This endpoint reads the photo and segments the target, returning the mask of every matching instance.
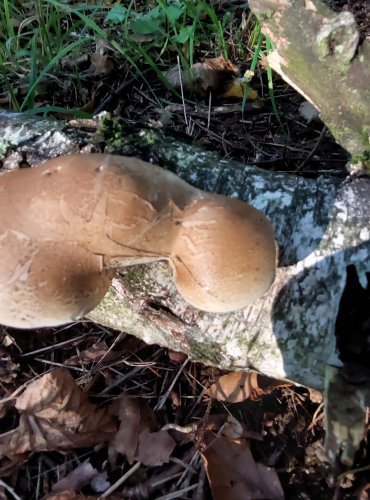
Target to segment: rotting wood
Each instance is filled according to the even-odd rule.
[[[261,20],[263,33],[268,36],[274,45],[274,49],[268,56],[269,65],[293,87],[316,107],[321,117],[339,143],[352,154],[351,168],[355,174],[362,171],[370,172],[370,85],[370,42],[367,38],[361,41],[354,17],[350,12],[333,13],[321,0],[294,1],[278,0],[250,0],[249,5],[252,11]]]

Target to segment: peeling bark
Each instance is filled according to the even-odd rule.
[[[348,12],[334,13],[319,0],[250,0],[249,5],[253,13],[262,21],[262,31],[274,42],[275,48],[268,57],[271,67],[278,73],[293,87],[317,108],[321,117],[339,143],[351,153],[353,164],[360,163],[363,169],[370,174],[370,86],[370,41],[366,39],[360,44],[359,35],[353,15]]]

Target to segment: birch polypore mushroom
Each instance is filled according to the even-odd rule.
[[[0,323],[14,327],[29,328],[60,325],[82,317],[100,302],[108,289],[115,271],[121,266],[167,260],[172,267],[177,288],[186,301],[197,308],[211,312],[226,312],[243,308],[255,300],[268,289],[274,278],[276,262],[276,250],[273,230],[270,223],[262,213],[242,201],[204,192],[192,187],[168,171],[136,159],[111,155],[87,154],[60,157],[35,168],[23,169],[0,175]]]

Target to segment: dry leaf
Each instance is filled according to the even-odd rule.
[[[204,438],[207,449],[201,453],[205,465],[205,469],[209,480],[214,500],[241,500],[264,499],[283,499],[284,495],[281,485],[275,470],[255,462],[249,447],[248,441],[241,439],[231,440],[223,436],[216,436],[213,432],[207,431]]]
[[[17,399],[15,406],[21,414],[18,428],[4,434],[0,435],[0,452],[7,455],[29,452],[70,450],[71,448],[91,446],[110,439],[117,429],[116,424],[106,409],[99,409],[88,401],[87,395],[77,386],[69,372],[63,368],[57,368],[48,373],[31,383]]]
[[[183,364],[185,360],[186,360],[188,356],[184,353],[176,351],[169,350],[168,352],[168,356],[171,361],[178,364]]]
[[[128,398],[122,397],[119,402],[119,407],[117,413],[121,423],[118,431],[111,442],[111,446],[117,451],[125,456],[131,465],[137,457],[137,451],[139,443],[140,432],[146,429],[153,430],[157,429],[157,424],[153,412],[146,401],[140,398]]]
[[[109,46],[105,40],[101,39],[96,39],[96,48],[95,53],[90,55],[91,66],[87,72],[93,75],[107,75],[111,73],[114,68],[114,64],[111,58],[105,54]]]
[[[249,398],[253,400],[258,400],[264,395],[269,393],[276,388],[292,385],[285,381],[281,381],[253,372],[248,372],[240,371],[238,372],[232,372],[226,375],[219,377],[214,384],[209,387],[206,393],[212,398],[222,401],[233,403],[241,402]]]
[[[113,438],[110,444],[117,451],[123,455],[125,455],[130,465],[134,462],[134,461],[139,439],[140,409],[140,401],[138,398],[132,399],[126,398],[122,398],[119,403],[119,407],[118,416],[121,422],[118,432]]]
[[[184,91],[200,97],[205,97],[208,91],[211,90],[217,94],[221,94],[227,83],[237,75],[238,69],[236,65],[229,61],[226,61],[222,55],[216,58],[205,59],[202,63],[196,63],[187,70],[183,71],[176,65],[169,69],[164,75],[167,80],[176,90],[180,90],[182,85]]]
[[[96,53],[90,54],[90,60],[93,66],[89,70],[89,74],[100,75],[107,75],[112,72],[114,68],[114,64],[108,56]]]
[[[169,461],[170,456],[176,445],[176,443],[167,431],[150,432],[147,428],[140,433],[137,456],[137,460],[148,466],[159,466]]]
[[[257,374],[257,387],[254,387],[249,399],[256,401],[260,399],[265,395],[270,393],[277,388],[288,387],[293,383],[282,380],[272,378],[265,375]]]
[[[323,400],[323,396],[322,392],[319,391],[311,388],[308,388],[309,393],[309,397],[312,402],[317,404],[321,404]]]
[[[254,372],[242,372],[232,372],[226,375],[219,377],[217,381],[208,388],[207,393],[210,397],[221,401],[225,401],[233,403],[241,402],[248,398],[253,390],[258,387],[257,380],[257,374]]]
[[[63,363],[66,365],[79,365],[83,364],[84,365],[99,361],[102,357],[106,355],[108,350],[108,347],[105,342],[97,342],[92,345],[87,349],[81,351],[79,354],[72,357],[68,359]]]
[[[89,458],[79,465],[62,479],[53,485],[52,490],[54,493],[63,492],[67,490],[78,490],[85,486],[89,484],[94,477],[99,473],[90,463]]]
[[[152,466],[161,465],[168,461],[176,443],[166,431],[150,432],[157,428],[157,424],[153,412],[146,401],[140,398],[122,398],[119,403],[118,415],[121,422],[119,430],[112,440],[111,445],[114,449],[125,456],[131,465],[136,459],[145,465]]]

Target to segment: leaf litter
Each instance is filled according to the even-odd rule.
[[[15,407],[20,412],[19,426],[15,429],[4,434],[0,435],[0,452],[6,455],[16,455],[28,452],[53,451],[59,451],[88,446],[92,446],[110,439],[117,430],[117,426],[113,418],[106,409],[100,409],[89,402],[87,395],[76,385],[72,376],[65,368],[57,368],[32,382],[16,400]]]
[[[11,332],[15,340],[5,350],[4,355],[19,363],[16,379],[9,377],[7,385],[5,411],[2,421],[0,472],[6,483],[21,494],[31,487],[40,491],[40,497],[48,495],[52,498],[96,498],[98,494],[110,498],[154,498],[176,492],[177,498],[190,498],[197,493],[199,498],[219,498],[221,494],[228,498],[262,498],[274,485],[274,495],[280,492],[280,480],[286,485],[292,470],[305,470],[305,477],[315,470],[317,476],[316,462],[312,462],[312,448],[322,437],[322,418],[318,415],[307,434],[306,430],[313,421],[306,409],[299,405],[301,397],[312,409],[312,416],[318,405],[311,401],[310,392],[302,389],[293,409],[289,409],[285,402],[289,388],[258,384],[266,394],[254,401],[250,397],[242,401],[239,396],[231,402],[221,396],[234,388],[250,378],[252,374],[241,372],[237,375],[224,375],[217,370],[188,362],[184,356],[153,346],[147,346],[137,339],[86,324],[84,334],[77,328],[27,336],[22,332]],[[294,449],[311,449],[310,461],[294,455]],[[319,486],[329,481],[328,468],[316,479]],[[50,363],[63,364],[69,360],[72,364],[50,369]],[[212,394],[212,384],[223,388],[221,392]],[[291,431],[297,428],[297,419],[301,422],[301,430],[297,435]],[[29,484],[25,486],[23,477],[30,477]]]
[[[206,446],[206,450],[202,452],[202,457],[204,461],[207,474],[209,479],[214,500],[269,499],[280,500],[284,498],[284,494],[279,480],[275,470],[255,461],[251,452],[248,440],[242,439],[231,439],[221,435],[216,435],[211,432],[207,432],[204,438],[204,442]]]

